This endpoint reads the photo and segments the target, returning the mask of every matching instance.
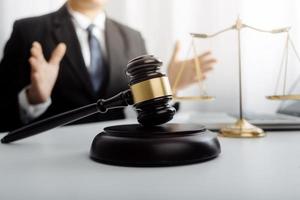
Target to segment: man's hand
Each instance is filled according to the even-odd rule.
[[[170,82],[171,86],[174,87],[175,81],[179,71],[183,64],[184,62],[185,67],[181,77],[177,84],[177,89],[183,89],[192,84],[202,80],[206,79],[206,73],[212,70],[213,69],[213,65],[217,62],[216,59],[212,58],[211,56],[211,52],[208,51],[198,56],[197,55],[198,62],[200,66],[201,73],[200,73],[202,77],[197,77],[196,69],[195,60],[194,58],[187,60],[179,60],[178,58],[178,54],[180,50],[180,43],[177,41],[175,45],[173,53],[168,68],[168,75]]]
[[[58,44],[56,48],[53,51],[51,57],[49,61],[45,60],[40,43],[34,42],[31,49],[31,57],[29,58],[29,62],[31,66],[31,84],[27,90],[27,94],[28,100],[30,104],[37,104],[45,102],[50,98],[52,90],[57,79],[59,68],[60,63],[66,51],[66,45],[63,43]]]

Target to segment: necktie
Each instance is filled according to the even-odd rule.
[[[99,90],[102,83],[104,73],[103,75],[103,59],[102,55],[100,42],[98,40],[93,34],[92,32],[95,25],[91,24],[87,29],[88,35],[88,40],[90,51],[90,61],[89,72],[94,91],[96,92]]]

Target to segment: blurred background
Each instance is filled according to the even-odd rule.
[[[296,48],[300,48],[300,1],[292,0],[184,0],[108,0],[107,13],[110,17],[140,31],[145,39],[148,52],[161,58],[167,64],[172,53],[173,47],[176,40],[181,40],[183,45],[181,55],[183,59],[190,39],[189,32],[204,33],[212,33],[233,25],[238,15],[247,24],[260,28],[269,29],[291,26],[291,36],[295,43]],[[272,113],[276,111],[280,103],[266,100],[265,96],[273,94],[281,62],[286,34],[274,35],[243,29],[242,34],[242,53],[244,96],[245,110],[250,111]],[[209,111],[234,113],[238,112],[238,70],[237,35],[235,31],[231,31],[213,39],[196,41],[199,52],[209,49],[219,61],[213,71],[209,74],[205,83],[209,94],[216,97],[216,101],[208,102],[183,102],[183,110],[190,110]],[[4,46],[11,33],[13,23],[16,19],[44,14],[58,9],[64,4],[65,0],[0,0],[0,47],[2,56]],[[287,88],[291,87],[297,79],[300,73],[300,65],[294,55],[290,50]],[[180,93],[184,95],[199,94],[198,87],[192,86]]]

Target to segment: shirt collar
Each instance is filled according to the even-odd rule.
[[[85,30],[89,27],[89,25],[93,24],[98,28],[101,30],[104,30],[105,28],[105,23],[106,17],[105,12],[101,12],[92,20],[85,15],[79,12],[74,10],[68,6],[68,10],[72,18],[77,25],[81,28]]]

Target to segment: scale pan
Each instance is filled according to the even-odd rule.
[[[215,97],[211,96],[174,96],[173,99],[178,100],[188,100],[203,101],[211,101],[215,99]]]
[[[270,100],[300,100],[300,94],[298,95],[279,95],[267,96],[266,98]]]

